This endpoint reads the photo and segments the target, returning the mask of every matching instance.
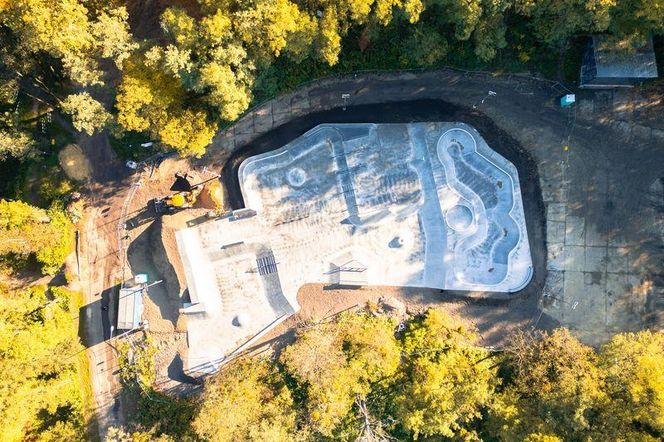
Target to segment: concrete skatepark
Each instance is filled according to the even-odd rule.
[[[226,356],[260,336],[298,310],[297,293],[302,284],[319,282],[333,286],[363,286],[367,285],[425,287],[459,291],[517,292],[526,286],[534,273],[517,169],[510,162],[490,148],[474,127],[461,123],[416,123],[408,124],[331,124],[318,126],[279,149],[245,159],[237,173],[246,208],[230,216],[176,232],[176,237],[191,300],[182,311],[188,316],[188,371],[193,374],[213,373]]]

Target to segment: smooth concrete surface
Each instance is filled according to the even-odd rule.
[[[280,149],[246,159],[239,169],[239,180],[246,207],[256,211],[256,216],[240,219],[224,218],[177,232],[177,239],[191,297],[204,305],[205,313],[188,315],[189,353],[188,371],[214,371],[226,356],[247,340],[298,310],[297,291],[303,284],[321,282],[336,285],[378,285],[428,287],[451,290],[513,292],[526,286],[532,275],[532,263],[517,171],[511,163],[491,149],[476,130],[462,122],[398,124],[342,124],[318,126]]]

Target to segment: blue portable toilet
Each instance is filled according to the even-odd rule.
[[[568,107],[575,103],[575,94],[567,94],[562,97],[561,96],[560,103],[562,108]]]

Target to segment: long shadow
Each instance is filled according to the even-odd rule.
[[[178,353],[169,365],[167,369],[168,377],[172,380],[177,381],[183,383],[194,385],[198,385],[201,383],[197,379],[188,375],[184,372],[184,368],[183,361]]]
[[[111,338],[111,325],[115,328],[117,321],[118,294],[120,287],[119,284],[102,291],[100,298],[95,301],[84,306],[79,309],[79,320],[78,335],[83,345],[88,349]],[[101,329],[93,330],[88,330],[88,321],[95,323],[100,324]],[[100,315],[101,321],[98,320]]]
[[[153,262],[151,254],[154,247],[162,247],[160,239],[154,240],[153,233],[158,226],[154,223],[139,235],[132,242],[127,251],[128,260],[133,273],[148,273],[151,282],[162,279],[164,275],[156,268]],[[173,301],[169,296],[164,283],[153,286],[149,289],[148,293],[149,299],[158,306],[162,318],[170,321],[175,326],[178,314],[176,308],[174,308]]]

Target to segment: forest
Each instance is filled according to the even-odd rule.
[[[257,356],[237,358],[205,383],[203,394],[194,398],[164,401],[164,397],[149,391],[150,367],[144,363],[140,377],[132,375],[126,379],[135,388],[139,377],[145,384],[133,429],[114,429],[107,441],[285,441],[509,441],[548,442],[575,441],[659,441],[664,433],[664,334],[648,332],[618,334],[597,351],[581,343],[563,328],[549,334],[521,333],[514,335],[505,349],[497,350],[476,345],[477,332],[441,310],[431,309],[401,324],[371,307],[340,315],[332,320],[301,324],[294,342],[287,346],[276,359]]]
[[[108,134],[119,158],[139,160],[156,152],[136,147],[139,141],[155,140],[154,149],[192,157],[202,156],[216,133],[229,125],[255,104],[312,79],[362,70],[452,67],[508,72],[525,72],[569,82],[577,78],[582,38],[602,32],[627,49],[639,47],[652,35],[660,52],[664,27],[663,0],[221,0],[155,2],[149,14],[140,13],[140,2],[113,0],[0,0],[0,375],[0,440],[71,441],[88,439],[90,396],[85,357],[78,336],[80,294],[62,287],[70,277],[63,265],[75,248],[76,225],[84,211],[83,185],[67,178],[58,165],[58,152],[81,137]],[[602,440],[655,441],[664,438],[664,337],[650,332],[620,334],[600,349],[588,348],[562,329],[550,335],[515,335],[511,347],[497,351],[476,346],[475,333],[436,309],[413,317],[399,333],[393,320],[367,310],[325,323],[307,325],[276,359],[242,358],[208,381],[200,398],[174,399],[153,391],[149,348],[145,350],[145,364],[126,369],[141,371],[126,376],[126,385],[140,397],[133,425],[113,430],[108,440],[126,441],[169,440],[436,440],[575,441]]]

